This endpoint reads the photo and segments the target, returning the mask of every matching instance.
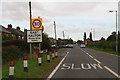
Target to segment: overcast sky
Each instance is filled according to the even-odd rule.
[[[102,37],[107,38],[111,33],[111,32],[115,31],[115,11],[114,13],[110,13],[109,10],[118,10],[118,1],[120,0],[106,0],[102,1],[94,0],[90,2],[91,1],[85,0],[87,1],[79,0],[73,0],[75,1],[71,0],[62,1],[48,0],[50,1],[44,0],[46,1],[39,1],[36,0],[32,1],[32,18],[37,18],[39,15],[43,20],[44,32],[46,32],[49,36],[50,37],[54,37],[54,33],[53,24],[54,20],[56,22],[57,32],[57,37],[59,38],[63,38],[62,35],[62,31],[66,32],[65,33],[66,38],[70,37],[74,40],[76,41],[79,40],[83,40],[83,35],[85,31],[87,33],[87,37],[89,37],[89,33],[92,32],[92,34],[95,30],[95,40],[99,40]],[[2,0],[1,11],[2,19],[0,24],[6,27],[7,27],[8,24],[12,24],[14,29],[16,26],[20,26],[22,31],[24,28],[29,30],[29,9],[28,2],[30,1],[25,0],[21,2],[19,1],[20,2],[13,0],[9,0],[9,2],[6,0],[4,0],[4,3]],[[92,35],[94,36],[94,34]],[[92,38],[94,39],[94,37]]]

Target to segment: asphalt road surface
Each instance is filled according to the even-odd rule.
[[[80,48],[78,44],[77,46],[76,43],[73,48],[66,49],[66,51],[62,54],[64,57],[58,65],[49,76],[48,79],[54,80],[55,79],[59,79],[64,80],[61,78],[67,78],[78,79],[80,80],[80,78],[102,78],[100,79],[105,78],[114,78],[114,80],[118,80],[119,76],[120,78],[118,70],[119,69],[118,64],[119,64],[118,61],[120,57],[119,57],[115,55],[99,51],[87,48]]]

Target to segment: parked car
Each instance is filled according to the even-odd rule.
[[[73,48],[73,44],[67,44],[66,47],[69,48]]]
[[[81,48],[85,48],[87,46],[85,44],[81,44],[80,46]]]

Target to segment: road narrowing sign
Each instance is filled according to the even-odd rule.
[[[30,30],[28,31],[27,32],[27,42],[30,43],[38,42],[42,42],[42,30]]]
[[[42,30],[43,29],[42,26],[42,18],[33,18],[32,21],[32,30]]]

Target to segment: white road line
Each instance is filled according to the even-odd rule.
[[[92,59],[94,57],[90,55],[89,55]]]
[[[114,75],[119,78],[120,78],[120,76],[116,73],[106,66],[103,67],[105,68]]]
[[[67,56],[69,52],[67,52],[67,54],[65,56],[57,66],[48,77],[46,80],[50,80],[56,72],[60,66]]]
[[[89,53],[85,53],[88,55],[89,55]]]
[[[97,61],[95,62],[102,63],[96,59],[93,60]]]

